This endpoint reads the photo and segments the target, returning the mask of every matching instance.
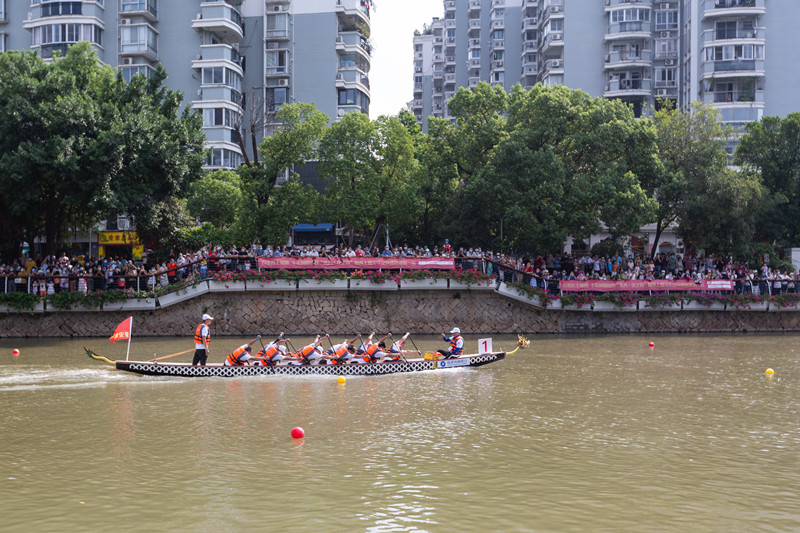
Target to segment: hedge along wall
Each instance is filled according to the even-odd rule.
[[[380,332],[437,334],[458,325],[468,338],[478,334],[522,333],[528,335],[564,333],[800,332],[800,311],[671,311],[617,312],[542,310],[491,291],[444,290],[358,291],[308,291],[249,293],[208,293],[165,308],[142,311],[76,311],[0,314],[0,337],[108,337],[120,321],[130,315],[134,315],[134,334],[138,336],[165,336],[190,338],[203,313],[209,313],[216,318],[212,326],[213,335],[245,336],[255,334],[271,335],[283,331],[290,335],[369,333],[374,328]]]

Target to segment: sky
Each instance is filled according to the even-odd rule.
[[[422,30],[423,24],[430,24],[432,17],[443,17],[444,9],[442,0],[375,0],[376,7],[371,15],[372,42],[374,46],[369,76],[371,97],[370,114],[372,120],[380,115],[396,115],[413,97],[413,33],[415,29]]]

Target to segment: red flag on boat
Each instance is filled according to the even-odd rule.
[[[130,340],[131,329],[132,321],[132,317],[128,317],[130,318],[124,320],[118,325],[113,334],[109,339],[113,344],[117,340]]]

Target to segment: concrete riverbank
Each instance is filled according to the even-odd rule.
[[[124,310],[0,313],[0,337],[108,337],[120,321],[130,315],[134,315],[134,336],[190,336],[204,312],[215,316],[212,332],[218,336],[242,336],[260,333],[266,335],[282,331],[297,335],[367,333],[372,330],[400,333],[437,334],[457,326],[469,334],[504,333],[523,333],[528,335],[568,333],[645,333],[800,332],[800,311],[728,310],[649,310],[617,311],[541,309],[493,290],[466,290],[462,289],[416,290],[401,289],[393,291],[369,290],[319,290],[252,292],[207,292],[166,307],[155,306],[147,310]]]

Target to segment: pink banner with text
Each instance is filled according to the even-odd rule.
[[[639,280],[617,281],[591,280],[582,281],[576,280],[561,280],[560,285],[561,290],[567,292],[583,291],[598,292],[645,291],[697,291],[720,290],[729,291],[734,289],[734,283],[730,280],[705,280],[698,282],[687,280]]]
[[[317,270],[322,269],[347,269],[370,270],[386,269],[421,270],[455,270],[454,258],[393,258],[354,257],[350,258],[330,257],[258,257],[258,269],[284,269],[288,270],[307,269]]]

